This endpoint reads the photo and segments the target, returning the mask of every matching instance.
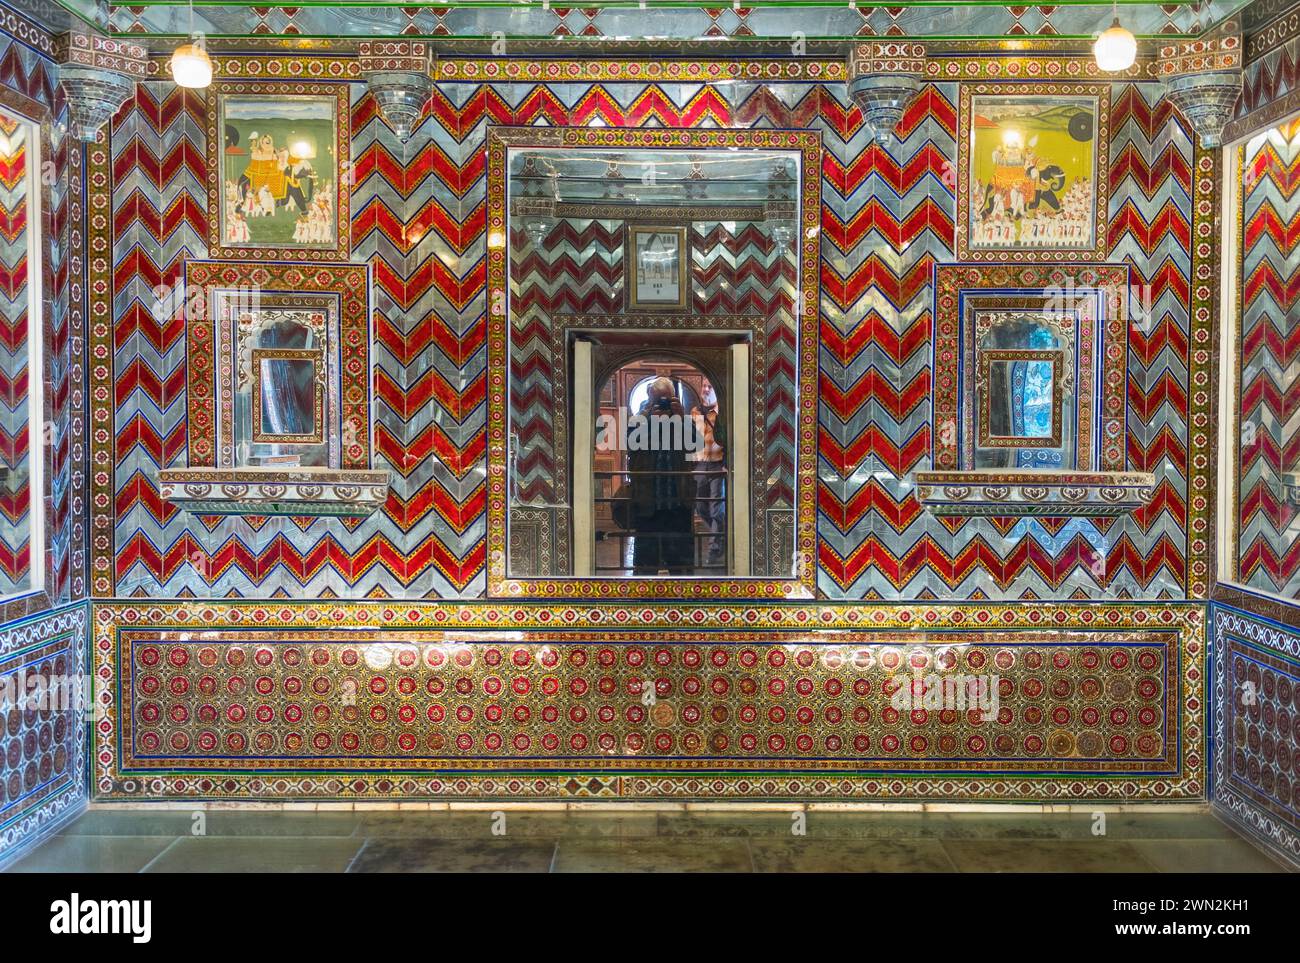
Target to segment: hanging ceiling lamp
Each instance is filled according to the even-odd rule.
[[[192,0],[189,5],[190,29],[190,42],[179,46],[174,52],[170,62],[171,72],[175,83],[182,88],[203,89],[210,85],[213,74],[213,65],[205,47],[205,40],[201,33],[194,31]]]
[[[1096,62],[1099,69],[1108,72],[1116,72],[1126,70],[1135,63],[1137,46],[1135,36],[1120,24],[1117,11],[1117,0],[1113,0],[1113,20],[1111,26],[1098,36],[1093,48]]]

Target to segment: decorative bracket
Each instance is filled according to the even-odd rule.
[[[1243,85],[1242,39],[1239,19],[1229,18],[1195,40],[1179,42],[1160,48],[1158,72],[1165,85],[1167,98],[1187,117],[1205,149],[1221,147],[1223,130],[1230,119]]]
[[[848,63],[848,92],[862,110],[864,120],[876,141],[883,141],[893,134],[905,110],[922,86],[925,66],[925,46],[919,42],[873,41],[854,44],[851,50]]]
[[[917,500],[932,514],[940,516],[1055,517],[1104,517],[1121,515],[1137,510],[1152,500],[1156,482],[1154,474],[1139,472],[1112,472],[971,470],[967,471],[920,471],[915,474]]]
[[[55,43],[55,59],[59,66],[58,77],[68,104],[70,131],[80,140],[93,142],[103,127],[133,95],[135,83],[145,79],[147,72],[147,53],[144,47],[81,28],[57,36]]]
[[[422,41],[402,40],[362,41],[359,45],[359,67],[368,89],[376,101],[380,114],[393,130],[400,142],[405,143],[419,123],[434,86],[431,75],[434,59],[428,45]]]
[[[219,469],[205,468],[173,468],[162,470],[159,475],[161,498],[197,514],[236,514],[341,517],[364,517],[374,513],[386,501],[389,490],[389,473],[384,470],[342,470],[330,468],[299,468],[279,470],[271,468]]]

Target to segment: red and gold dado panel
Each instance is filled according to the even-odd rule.
[[[282,799],[475,798],[838,798],[1024,800],[1198,798],[1204,794],[1203,608],[1077,605],[863,607],[669,606],[344,605],[325,602],[236,606],[202,601],[97,606],[93,633],[98,689],[95,790],[100,798]]]

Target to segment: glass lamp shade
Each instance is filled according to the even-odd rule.
[[[1094,45],[1094,55],[1099,69],[1109,72],[1115,72],[1128,69],[1135,62],[1137,45],[1134,35],[1120,24],[1117,17],[1110,27],[1099,35]]]
[[[211,83],[213,72],[212,62],[205,49],[197,44],[190,43],[179,46],[174,53],[170,63],[172,75],[176,84],[181,87],[196,89],[206,88]]]

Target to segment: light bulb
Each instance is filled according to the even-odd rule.
[[[1128,69],[1135,62],[1137,45],[1134,35],[1120,24],[1117,16],[1111,26],[1099,35],[1094,45],[1094,55],[1099,69],[1109,72],[1116,72]]]
[[[191,42],[180,46],[176,49],[170,63],[173,78],[177,86],[194,89],[203,89],[210,85],[213,74],[213,66],[209,56],[201,44]]]

